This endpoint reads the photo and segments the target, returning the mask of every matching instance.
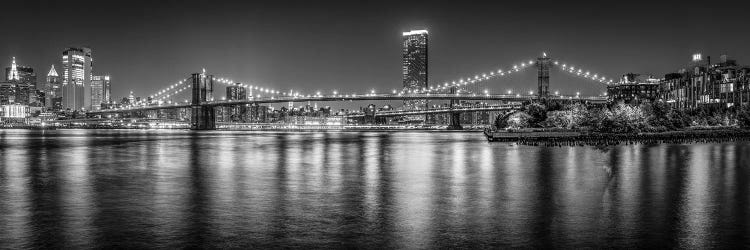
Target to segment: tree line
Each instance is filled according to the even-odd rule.
[[[538,103],[525,103],[524,109],[498,116],[495,122],[495,127],[500,128],[518,129],[527,128],[549,128],[585,130],[608,133],[629,133],[674,131],[689,128],[713,128],[717,127],[738,128],[750,128],[750,106],[722,108],[705,107],[689,110],[676,109],[664,101],[656,101],[633,105],[626,104],[588,105],[581,103],[571,103],[565,104],[557,102]]]

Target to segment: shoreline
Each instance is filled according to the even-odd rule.
[[[691,129],[660,132],[626,133],[608,133],[581,131],[525,132],[503,132],[484,130],[484,134],[488,141],[493,142],[514,142],[523,145],[548,146],[605,146],[625,144],[650,144],[673,143],[727,142],[734,141],[750,141],[750,130],[735,128],[709,128],[705,129]]]

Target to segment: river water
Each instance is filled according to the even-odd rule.
[[[521,247],[707,248],[750,248],[750,143],[629,145],[606,148],[582,147],[539,147],[487,142],[480,133],[418,132],[197,132],[169,130],[66,130],[44,131],[0,130],[0,248],[186,248],[292,247],[377,248]]]

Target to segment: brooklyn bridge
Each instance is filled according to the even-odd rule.
[[[448,114],[450,128],[461,128],[459,118],[461,113],[491,111],[503,111],[521,109],[523,102],[552,101],[596,103],[604,103],[608,100],[605,95],[595,96],[582,96],[578,93],[550,91],[550,71],[554,69],[599,85],[611,84],[615,80],[549,57],[545,52],[536,59],[514,64],[506,69],[499,69],[419,89],[405,89],[386,92],[373,90],[347,94],[335,92],[328,94],[276,90],[271,86],[255,86],[239,83],[229,79],[203,72],[189,74],[186,78],[168,85],[159,91],[151,94],[148,99],[123,107],[86,112],[87,119],[139,118],[163,119],[166,113],[178,111],[189,116],[190,128],[194,130],[213,130],[217,128],[216,110],[223,108],[234,108],[244,106],[255,106],[263,104],[273,104],[319,102],[410,101],[416,100],[449,102],[447,106],[431,108],[402,108],[397,110],[383,111],[376,110],[352,112],[338,116],[347,119],[360,119],[370,117],[385,117],[414,116],[434,114]],[[537,70],[536,90],[517,94],[510,91],[503,93],[491,93],[487,91],[478,91],[472,86],[495,79],[502,84],[502,79],[529,69]],[[217,94],[218,87],[238,85],[248,90],[247,98],[235,99]],[[461,105],[468,101],[476,101],[481,105]]]

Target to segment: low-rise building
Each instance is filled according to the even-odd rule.
[[[619,82],[607,86],[607,95],[610,102],[624,103],[629,104],[638,104],[644,102],[652,102],[659,99],[659,95],[660,79],[656,79],[651,76],[630,73],[624,75]]]

